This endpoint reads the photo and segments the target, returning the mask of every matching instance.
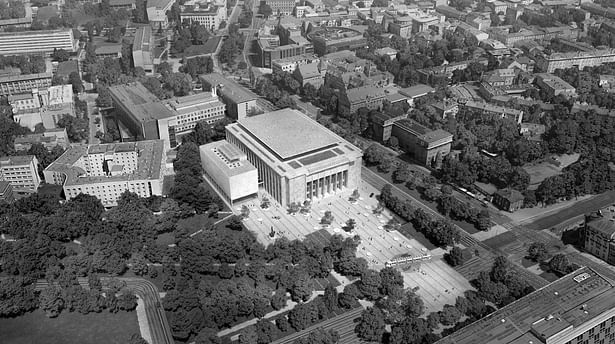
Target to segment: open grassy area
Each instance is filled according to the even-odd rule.
[[[113,314],[106,311],[85,315],[75,312],[64,311],[56,318],[51,319],[46,317],[42,311],[38,310],[16,318],[0,318],[0,342],[4,344],[37,344],[41,343],[50,344],[126,344],[132,334],[139,333],[139,329],[136,312],[120,312]]]
[[[530,188],[536,188],[546,178],[560,174],[563,168],[577,161],[579,157],[579,154],[565,154],[557,156],[535,164],[529,164],[522,167],[530,176]]]
[[[516,239],[515,235],[511,232],[505,232],[503,233],[498,235],[484,241],[482,242],[485,244],[494,249],[499,249],[507,245],[516,240]]]

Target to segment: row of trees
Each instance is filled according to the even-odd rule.
[[[435,219],[420,208],[414,208],[410,201],[404,201],[393,195],[391,186],[387,184],[383,188],[379,197],[386,207],[390,209],[406,220],[412,222],[417,231],[421,232],[433,243],[438,246],[450,246],[459,241],[461,235],[458,229],[451,223],[447,220],[441,218]]]
[[[44,58],[41,56],[0,56],[0,70],[9,67],[19,68],[22,74],[29,74],[44,73],[46,70],[46,66]]]

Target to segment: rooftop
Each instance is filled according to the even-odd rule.
[[[134,142],[91,145],[83,144],[76,144],[72,145],[57,159],[44,170],[64,173],[66,176],[65,186],[76,185],[101,183],[113,181],[146,180],[152,180],[162,178],[161,168],[164,154],[164,144],[163,140],[150,140]],[[138,154],[136,170],[129,174],[124,174],[113,176],[88,176],[84,170],[77,165],[84,165],[78,161],[90,154],[129,152],[134,150]]]
[[[503,198],[507,199],[510,203],[515,202],[521,201],[525,198],[524,197],[519,191],[512,189],[507,189],[502,189],[497,191],[496,194]]]
[[[238,84],[234,81],[229,79],[218,73],[212,73],[210,74],[204,74],[200,76],[201,80],[206,82],[210,87],[217,86],[219,87],[219,92],[225,97],[230,98],[233,102],[238,104],[259,98],[256,94]]]
[[[384,90],[382,88],[374,86],[362,86],[354,88],[346,90],[346,95],[351,103],[360,101],[364,99],[369,99],[383,97],[385,96]]]
[[[305,116],[296,110],[287,108],[255,116],[245,118],[240,121],[239,125],[249,132],[277,155],[282,160],[286,160],[296,156],[304,154],[336,144],[340,141],[338,137],[314,121]]]
[[[597,212],[593,213],[587,221],[587,226],[599,232],[600,232],[608,237],[612,237],[615,233],[615,206],[610,206],[600,210]]]
[[[318,63],[310,63],[308,64],[303,64],[298,66],[298,70],[300,74],[303,79],[311,78],[321,76],[320,72],[318,68]]]
[[[228,177],[244,173],[256,169],[247,159],[247,155],[234,145],[224,140],[216,141],[199,147],[201,154],[207,156],[209,161],[218,166]]]
[[[10,156],[0,157],[0,166],[4,167],[5,166],[21,166],[30,164],[35,158],[35,156],[33,155],[26,155],[24,156]]]
[[[403,119],[394,123],[395,125],[401,128],[415,136],[419,139],[425,142],[430,143],[436,142],[450,137],[452,140],[452,134],[444,130],[440,129],[433,130],[426,127],[413,120],[409,119]]]
[[[584,267],[516,301],[440,340],[436,344],[492,344],[545,343],[548,339],[554,343],[565,343],[586,331],[582,326],[608,311],[612,311],[615,307],[615,290],[613,282],[602,276],[590,268]],[[554,340],[553,335],[559,336]]]
[[[413,98],[427,94],[435,91],[435,89],[427,85],[421,84],[405,88],[399,90],[399,93],[406,96],[410,98]]]
[[[122,103],[138,121],[145,122],[152,120],[158,120],[175,116],[175,113],[162,104],[157,97],[148,90],[139,82],[135,82],[127,84],[114,86],[109,88],[111,95]]]

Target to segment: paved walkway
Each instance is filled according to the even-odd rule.
[[[228,329],[223,330],[218,333],[218,337],[220,337],[237,332],[246,327],[256,324],[259,319],[258,318],[254,318],[241,323],[236,325]],[[262,319],[267,319],[271,318],[288,311],[292,310],[298,303],[293,301],[289,299],[286,306],[279,310],[275,310],[271,312],[266,314]],[[343,284],[337,286],[336,289],[339,293],[343,292],[345,286],[352,282],[345,277],[340,275],[334,271],[332,271],[332,275]],[[324,291],[313,291],[311,297],[306,303],[312,301],[318,296],[324,294]]]
[[[328,235],[339,234],[345,237],[360,236],[361,242],[357,250],[357,256],[365,258],[372,269],[381,270],[387,261],[403,255],[420,256],[428,253],[427,249],[415,239],[405,237],[396,231],[387,232],[383,227],[387,222],[396,216],[386,209],[380,216],[373,214],[378,202],[375,196],[380,191],[363,181],[359,189],[361,197],[356,203],[351,203],[348,199],[353,190],[346,190],[332,195],[326,198],[314,201],[309,214],[305,215],[301,214],[291,215],[287,213],[287,209],[277,206],[273,206],[265,210],[260,208],[258,199],[244,203],[250,208],[250,215],[244,222],[248,229],[254,232],[258,240],[266,246],[270,244],[279,237],[285,237],[291,240],[304,240],[307,236],[325,245]],[[326,211],[331,211],[334,219],[331,225],[327,226],[319,224]],[[350,218],[356,221],[356,228],[349,233],[342,229]],[[270,235],[272,228],[276,233],[275,237],[271,239]],[[237,211],[241,205],[235,205]],[[319,231],[324,231],[326,235]]]
[[[145,310],[145,306],[143,301],[141,297],[137,296],[137,305],[136,310],[137,316],[141,337],[149,343],[152,343],[151,333],[147,319]]]

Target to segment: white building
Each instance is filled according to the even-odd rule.
[[[168,20],[167,13],[175,2],[175,0],[147,0],[147,7],[146,9],[149,22],[151,26],[154,30],[162,29],[166,29],[168,26]]]
[[[226,0],[218,0],[216,1],[199,1],[191,2],[191,6],[184,6],[180,14],[181,23],[185,20],[192,22],[196,22],[210,29],[217,30],[222,22],[227,20]],[[185,5],[189,4],[187,1]]]
[[[162,195],[162,190],[164,173],[163,166],[165,160],[163,140],[150,140],[137,142],[91,145],[78,144],[72,146],[43,171],[46,184],[62,185],[67,199],[73,198],[81,193],[91,195],[99,198],[104,206],[109,207],[117,205],[117,200],[124,191],[134,192],[141,197],[148,197],[154,195]]]
[[[205,174],[213,185],[224,197],[231,205],[240,201],[257,197],[258,189],[258,173],[256,168],[247,159],[247,155],[234,145],[233,145],[224,140],[214,142],[200,146],[200,151],[201,161]]]
[[[38,161],[36,157],[32,155],[28,155],[24,156],[14,156],[0,157],[0,181],[5,181],[10,183],[13,188],[14,192],[19,193],[21,192],[28,193],[36,192],[40,184],[40,178],[38,172]]]

